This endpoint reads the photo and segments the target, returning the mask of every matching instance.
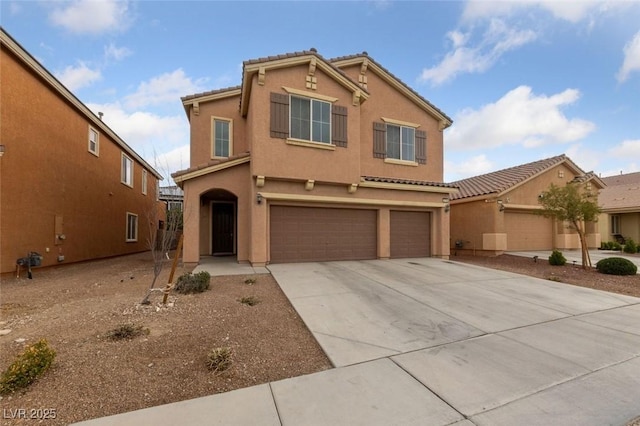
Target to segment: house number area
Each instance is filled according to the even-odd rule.
[[[18,408],[14,409],[6,409],[2,409],[3,419],[14,419],[37,420],[51,420],[56,419],[57,415],[57,411],[55,408],[35,409]]]

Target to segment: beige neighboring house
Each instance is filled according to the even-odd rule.
[[[443,130],[452,124],[449,117],[364,53],[327,60],[312,50],[244,61],[241,85],[183,97],[182,101],[190,124],[191,139],[190,168],[173,174],[175,182],[185,190],[184,263],[194,265],[202,255],[236,255],[238,261],[260,266],[268,263],[429,256],[445,258],[449,256],[449,225],[448,200],[455,187],[443,182]]]
[[[560,155],[545,159],[454,182],[453,185],[459,187],[460,193],[452,195],[450,227],[452,249],[456,252],[471,252],[481,255],[498,255],[508,251],[515,251],[565,249],[580,249],[579,236],[564,223],[536,214],[541,208],[538,201],[540,194],[548,189],[550,185],[563,186],[571,182],[584,185],[587,190],[598,192],[606,185],[592,172],[586,173],[565,155]],[[586,223],[588,247],[600,247],[600,237],[596,223]]]
[[[607,185],[601,192],[599,198],[602,214],[599,221],[599,229],[604,241],[617,241],[622,242],[627,239],[631,238],[636,242],[640,242],[640,171],[635,173],[623,174],[602,178],[602,181]]]

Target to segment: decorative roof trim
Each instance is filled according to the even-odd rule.
[[[123,150],[149,171],[159,180],[164,180],[163,176],[151,166],[98,117],[81,101],[28,52],[2,28],[0,28],[0,42],[5,47],[29,68],[33,71],[60,95],[76,108],[89,121],[107,135]]]
[[[355,55],[351,57],[346,57],[331,59],[330,62],[337,67],[340,68],[351,65],[361,65],[361,72],[365,61],[367,61],[365,71],[370,69],[372,71],[393,87],[437,119],[440,123],[440,130],[443,130],[452,125],[453,121],[445,114],[392,74],[381,66],[374,60],[367,55]]]
[[[228,88],[222,89],[186,96],[181,98],[187,117],[189,117],[189,107],[193,105],[194,109],[199,108],[199,104],[222,99],[241,95],[241,90],[240,85]]]
[[[185,181],[226,169],[250,162],[250,156],[248,155],[240,158],[219,162],[215,164],[190,170],[189,169],[182,172],[177,172],[172,175],[175,183],[181,186]]]
[[[260,192],[260,195],[265,199],[273,201],[300,202],[311,202],[333,204],[366,205],[409,207],[436,208],[442,208],[447,204],[440,202],[427,202],[405,201],[401,201],[374,199],[368,199],[348,197],[338,197],[307,195],[302,195],[278,193],[270,193]]]

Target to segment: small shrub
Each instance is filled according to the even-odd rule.
[[[143,334],[149,334],[149,329],[145,329],[140,325],[137,326],[133,324],[127,323],[129,324],[122,324],[106,333],[106,337],[111,340],[117,341],[127,339],[132,339]]]
[[[248,285],[252,285],[256,283],[256,279],[254,278],[248,278],[244,280],[244,283]]]
[[[637,267],[634,263],[627,259],[618,257],[612,257],[610,258],[603,259],[597,262],[596,267],[597,270],[602,273],[612,275],[635,275],[637,271]]]
[[[55,351],[49,347],[48,343],[44,338],[32,345],[27,346],[24,350],[8,368],[2,374],[0,381],[0,394],[4,395],[26,387],[32,383],[39,377],[44,374],[51,365],[56,355]]]
[[[210,285],[210,281],[211,277],[209,273],[205,271],[202,271],[195,274],[187,273],[180,276],[177,281],[175,287],[175,291],[182,294],[199,293],[203,292],[209,289]]]
[[[558,282],[562,282],[560,277],[556,276],[549,276],[547,279],[550,281]]]
[[[249,297],[244,297],[239,300],[241,302],[239,303],[245,304],[249,306],[254,306],[261,302],[260,301],[259,299],[253,296],[247,296]]]
[[[601,242],[601,249],[604,250],[613,250],[613,242],[611,241]]]
[[[621,244],[616,241],[615,241],[611,243],[611,250],[617,251],[621,251],[622,247]]]
[[[560,251],[556,250],[554,250],[551,255],[550,255],[548,260],[550,265],[558,266],[562,266],[566,264],[566,259]]]
[[[207,368],[215,372],[221,372],[229,368],[232,362],[231,359],[231,350],[226,347],[219,347],[221,348],[216,348],[210,351],[207,357]]]
[[[631,239],[627,239],[625,246],[624,244],[624,249],[623,249],[625,253],[633,254],[638,252],[638,245]]]

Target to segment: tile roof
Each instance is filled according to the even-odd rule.
[[[608,185],[600,192],[598,200],[602,210],[606,212],[619,210],[634,211],[640,211],[640,172],[634,173],[601,178]]]
[[[231,156],[227,158],[210,160],[209,162],[192,167],[182,170],[176,172],[171,175],[174,178],[199,170],[238,159],[248,157],[250,156],[250,152],[244,152],[239,154]]]
[[[241,86],[234,86],[230,87],[218,89],[217,89],[205,92],[188,95],[180,98],[184,102],[193,99],[212,95],[226,92],[241,89]]]
[[[565,154],[501,170],[465,179],[451,183],[460,188],[460,192],[451,196],[453,200],[496,193],[498,194],[548,169],[569,159]]]
[[[456,185],[447,183],[439,182],[424,181],[393,178],[382,177],[362,176],[363,181],[371,182],[392,183],[405,184],[421,186],[429,186],[449,188],[456,189],[457,187]]]
[[[329,59],[330,63],[337,62],[357,58],[366,58],[394,79],[403,86],[410,91],[424,102],[429,105],[448,120],[453,123],[453,120],[440,109],[434,105],[413,89],[392,73],[387,69],[381,65],[371,57],[370,57],[366,51],[361,52],[363,53],[351,55],[338,57]]]

